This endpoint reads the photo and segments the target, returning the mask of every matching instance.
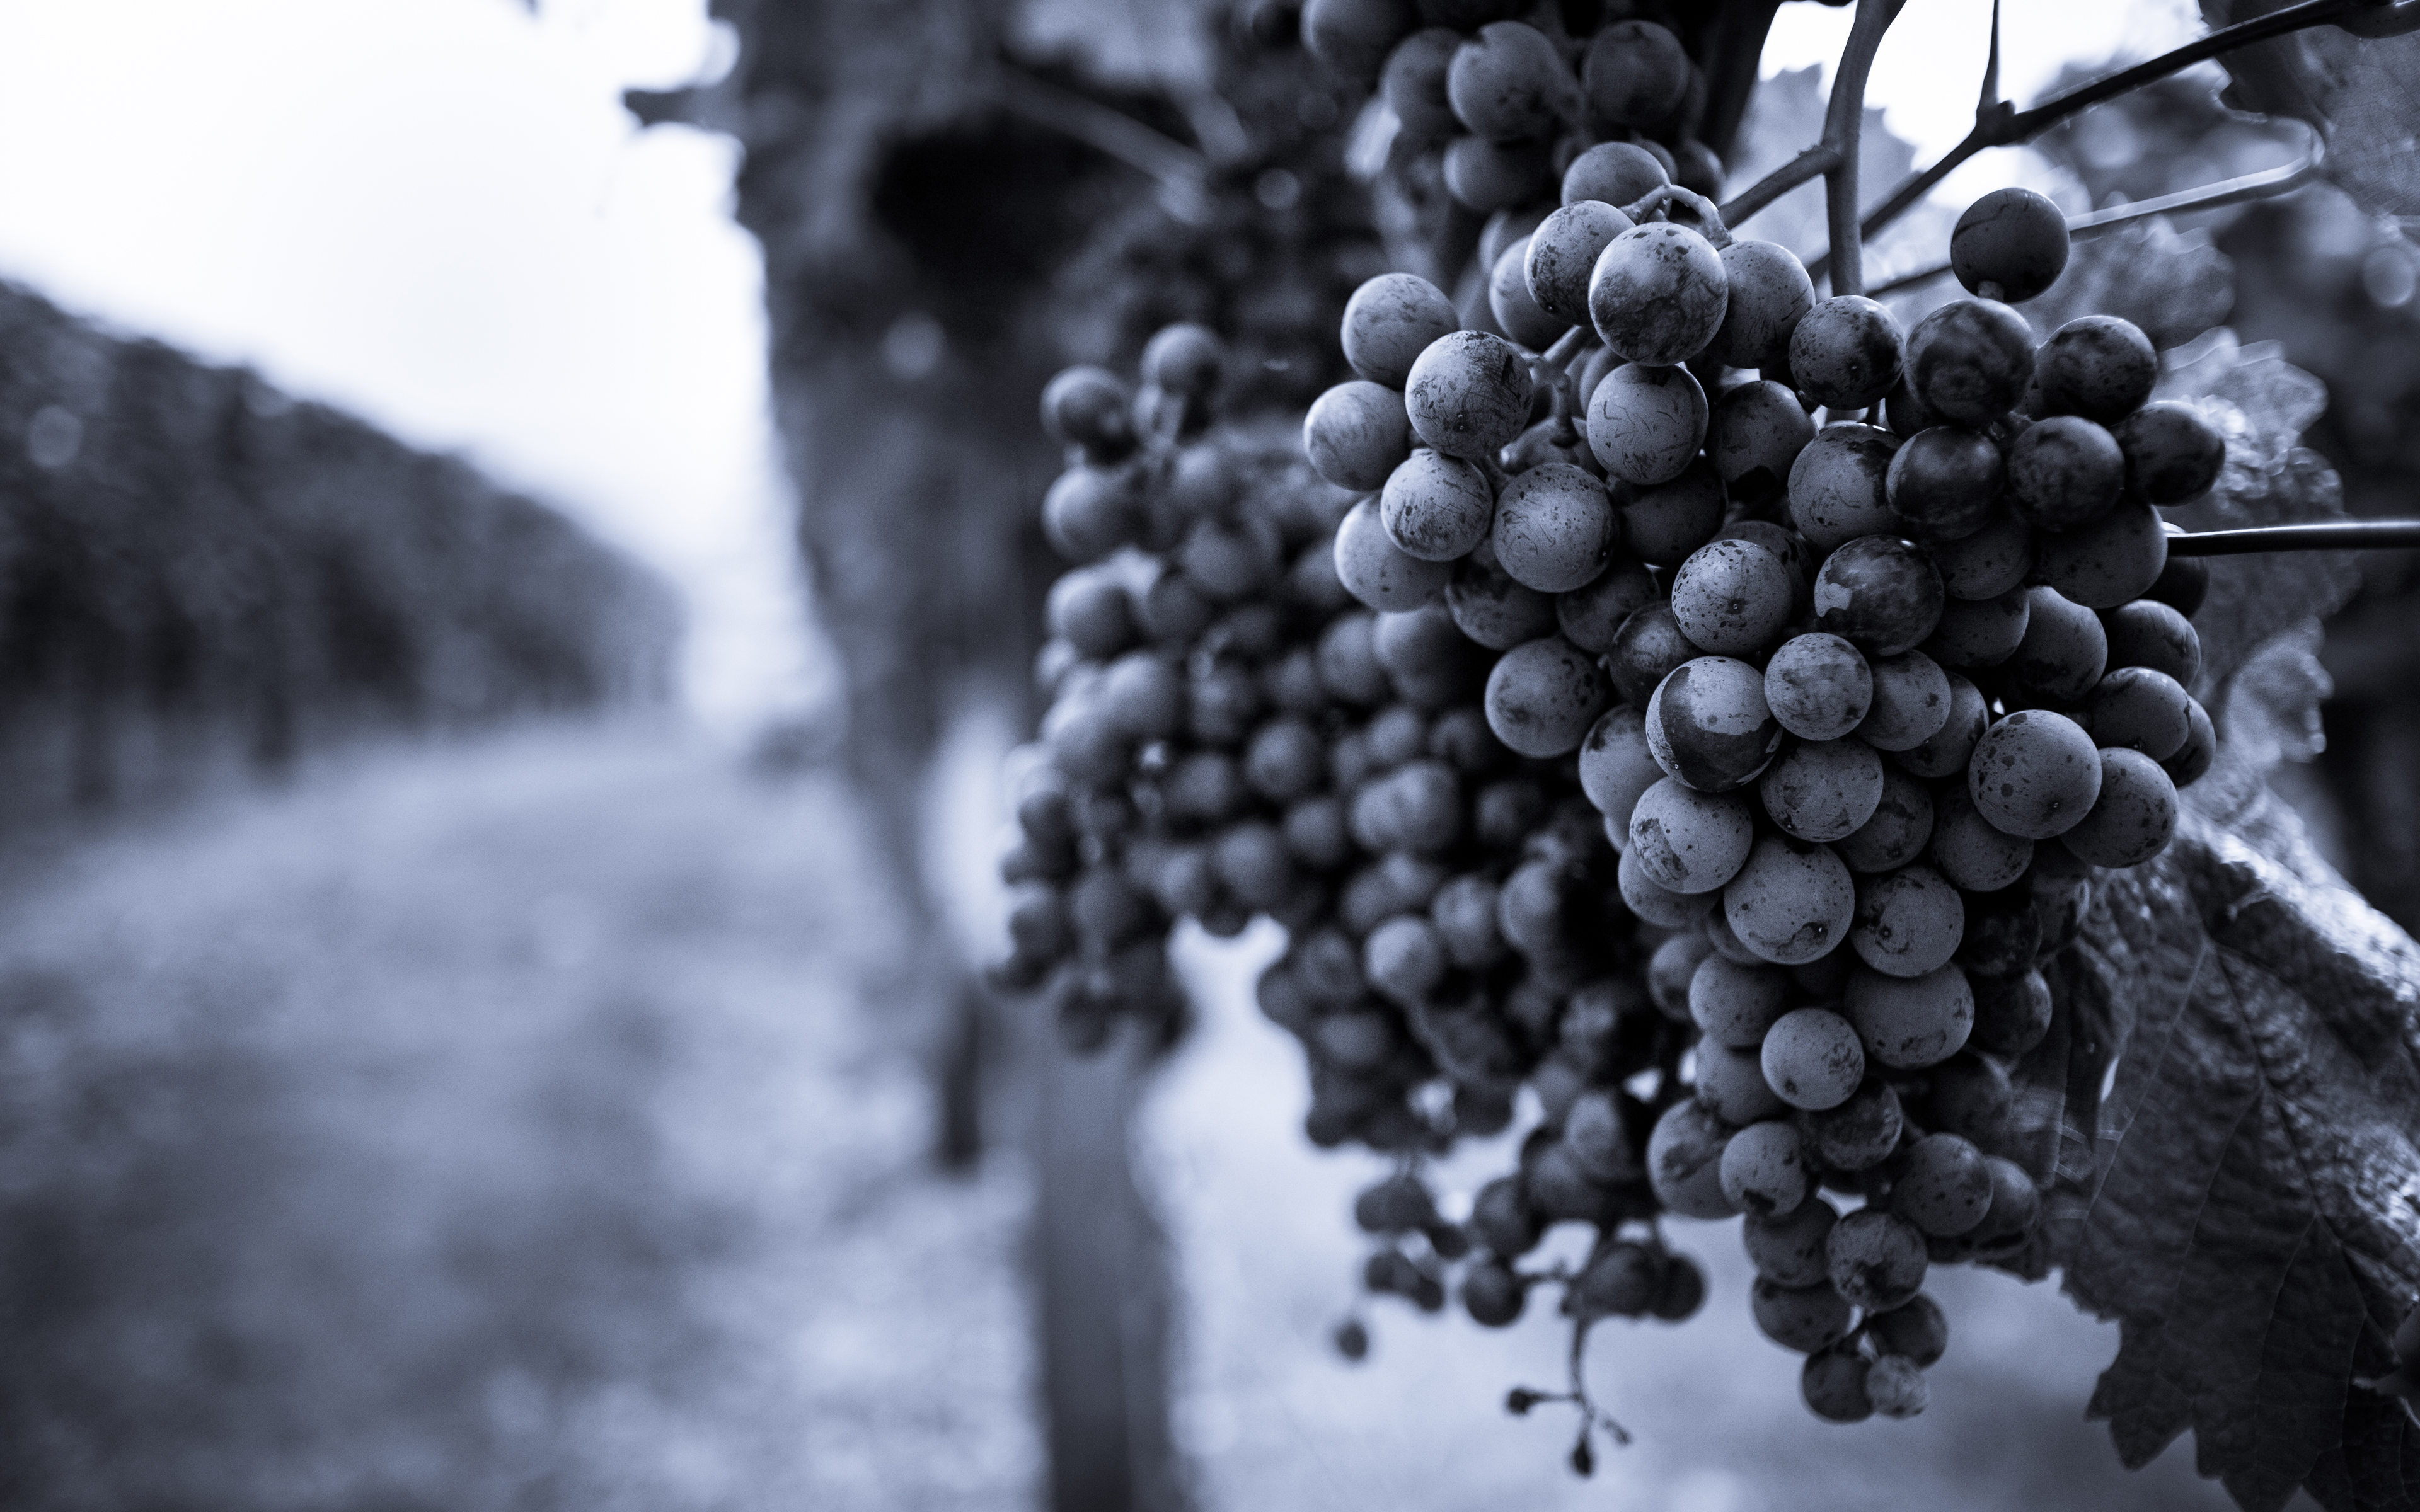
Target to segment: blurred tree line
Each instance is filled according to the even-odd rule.
[[[417,452],[333,408],[292,400],[248,372],[205,365],[156,341],[110,336],[23,289],[0,284],[0,831],[71,810],[177,794],[228,770],[277,771],[310,751],[367,734],[470,726],[516,714],[666,697],[680,619],[670,587],[539,503],[500,488],[458,459]]]

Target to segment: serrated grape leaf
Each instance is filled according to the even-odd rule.
[[[2235,299],[2233,262],[2200,232],[2180,235],[2165,217],[2150,217],[2075,242],[2067,268],[2049,290],[2019,307],[2042,337],[2077,316],[2095,314],[2120,316],[2141,328],[2160,350],[2180,347],[2219,325],[2231,311]]]
[[[1781,71],[1758,83],[1726,166],[1725,193],[1741,193],[1822,139],[1826,103],[1820,65]],[[1806,260],[1823,255],[1828,244],[1823,183],[1819,179],[1798,186],[1732,230],[1743,236],[1779,242]],[[1881,109],[1868,107],[1860,129],[1858,160],[1860,190],[1869,201],[1878,201],[1912,170],[1916,148],[1886,129]],[[1896,223],[1868,253],[1869,280],[1878,281],[1898,270],[1892,253],[1903,245],[1924,249],[1904,261],[1919,261],[1946,247],[1952,213],[1929,202]]]
[[[2370,211],[2400,217],[2420,216],[2420,34],[2367,39],[2325,24],[2222,55],[2232,82],[2221,99],[2237,109],[2307,121],[2327,140],[2322,173]],[[2201,15],[2213,29],[2284,8],[2292,0],[2201,0]]]

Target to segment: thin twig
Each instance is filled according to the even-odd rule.
[[[1724,224],[1733,227],[1761,210],[1793,189],[1829,171],[1838,161],[1838,154],[1827,146],[1820,145],[1807,149],[1719,208]]]
[[[2420,548],[2420,520],[2368,520],[2299,524],[2176,534],[2168,537],[2167,548],[2170,556],[2203,557],[2293,550],[2344,550]]]
[[[1906,0],[1859,0],[1851,34],[1838,62],[1827,111],[1823,142],[1838,159],[1825,173],[1828,229],[1834,253],[1831,287],[1835,296],[1862,294],[1862,243],[1858,224],[1858,159],[1865,94],[1874,57],[1883,38]]]
[[[1112,108],[1010,67],[995,70],[990,80],[992,94],[1003,109],[1092,147],[1158,180],[1176,207],[1199,207],[1206,198],[1207,160],[1203,154]]]

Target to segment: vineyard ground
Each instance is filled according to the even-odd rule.
[[[281,792],[243,795],[21,858],[0,884],[0,1443],[15,1507],[171,1504],[196,1508],[970,1509],[1033,1505],[1042,1470],[1018,1267],[1028,1182],[1005,1155],[966,1180],[928,1172],[923,1084],[880,1002],[903,936],[837,785],[816,773],[768,782],[677,730],[622,724],[536,731],[321,764]],[[1912,1424],[1828,1428],[1796,1404],[1794,1360],[1755,1335],[1741,1302],[1745,1268],[1729,1232],[1680,1227],[1714,1275],[1709,1310],[1683,1329],[1605,1329],[1592,1379],[1640,1439],[1584,1484],[1560,1468],[1570,1424],[1553,1410],[1513,1422],[1496,1407],[1510,1383],[1557,1384],[1560,1332],[1540,1318],[1500,1335],[1382,1308],[1371,1364],[1346,1368],[1324,1346],[1359,1254],[1342,1217],[1368,1159],[1316,1154],[1301,1142],[1295,1052],[1248,1006],[1259,936],[1184,949],[1205,1010],[1150,1105],[1137,1142],[1176,1235],[1187,1306],[1179,1416],[1204,1508],[1534,1509],[2220,1508],[2180,1448],[2128,1477],[2080,1407],[2116,1340],[2047,1289],[1960,1272],[1940,1288],[1957,1330],[1931,1413]]]

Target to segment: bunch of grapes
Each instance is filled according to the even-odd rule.
[[[1054,594],[1048,777],[1024,808],[1016,979],[1059,980],[1065,1004],[1162,1003],[1169,991],[1156,936],[1183,913],[1223,933],[1264,911],[1291,934],[1258,998],[1308,1050],[1314,1142],[1360,1141],[1399,1160],[1356,1211],[1380,1241],[1367,1288],[1504,1327],[1545,1284],[1581,1331],[1609,1317],[1683,1319],[1703,1300],[1703,1272],[1663,1242],[1659,1216],[1744,1217],[1758,1325],[1806,1359],[1805,1399],[1834,1421],[1920,1412],[1947,1329],[1922,1285],[1931,1263],[2017,1258],[2042,1211],[2038,1143],[2012,1123],[2011,1066],[2049,1034],[2056,1008],[2040,965],[2076,937],[2096,869],[2142,866],[2164,848],[2215,738],[2197,700],[2199,563],[2170,560],[2160,509],[2205,492],[2224,463],[2223,441],[2190,406],[2150,402],[2157,359],[2127,321],[2087,316],[2039,343],[2010,303],[2040,293],[2066,262],[2065,223],[2040,196],[2003,190],[1961,218],[1952,260],[1970,292],[1903,332],[1885,306],[1855,295],[1823,299],[1788,249],[1730,236],[1702,197],[1662,182],[1621,206],[1575,188],[1521,245],[1517,284],[1490,290],[1530,342],[1464,328],[1443,290],[1401,272],[1363,284],[1342,320],[1349,380],[1311,405],[1300,455],[1243,486],[1227,442],[1186,440],[1209,390],[1206,333],[1163,332],[1136,399],[1091,369],[1054,383],[1046,416],[1081,455],[1045,506],[1054,538],[1087,566]],[[1458,1135],[1503,1130],[1525,1083],[1542,1110],[1512,1171],[1477,1192],[1466,1223],[1447,1223],[1419,1166]],[[1595,1227],[1583,1265],[1522,1269],[1556,1223]],[[1605,1427],[1576,1377],[1569,1393],[1515,1392],[1515,1410],[1566,1398]]]

